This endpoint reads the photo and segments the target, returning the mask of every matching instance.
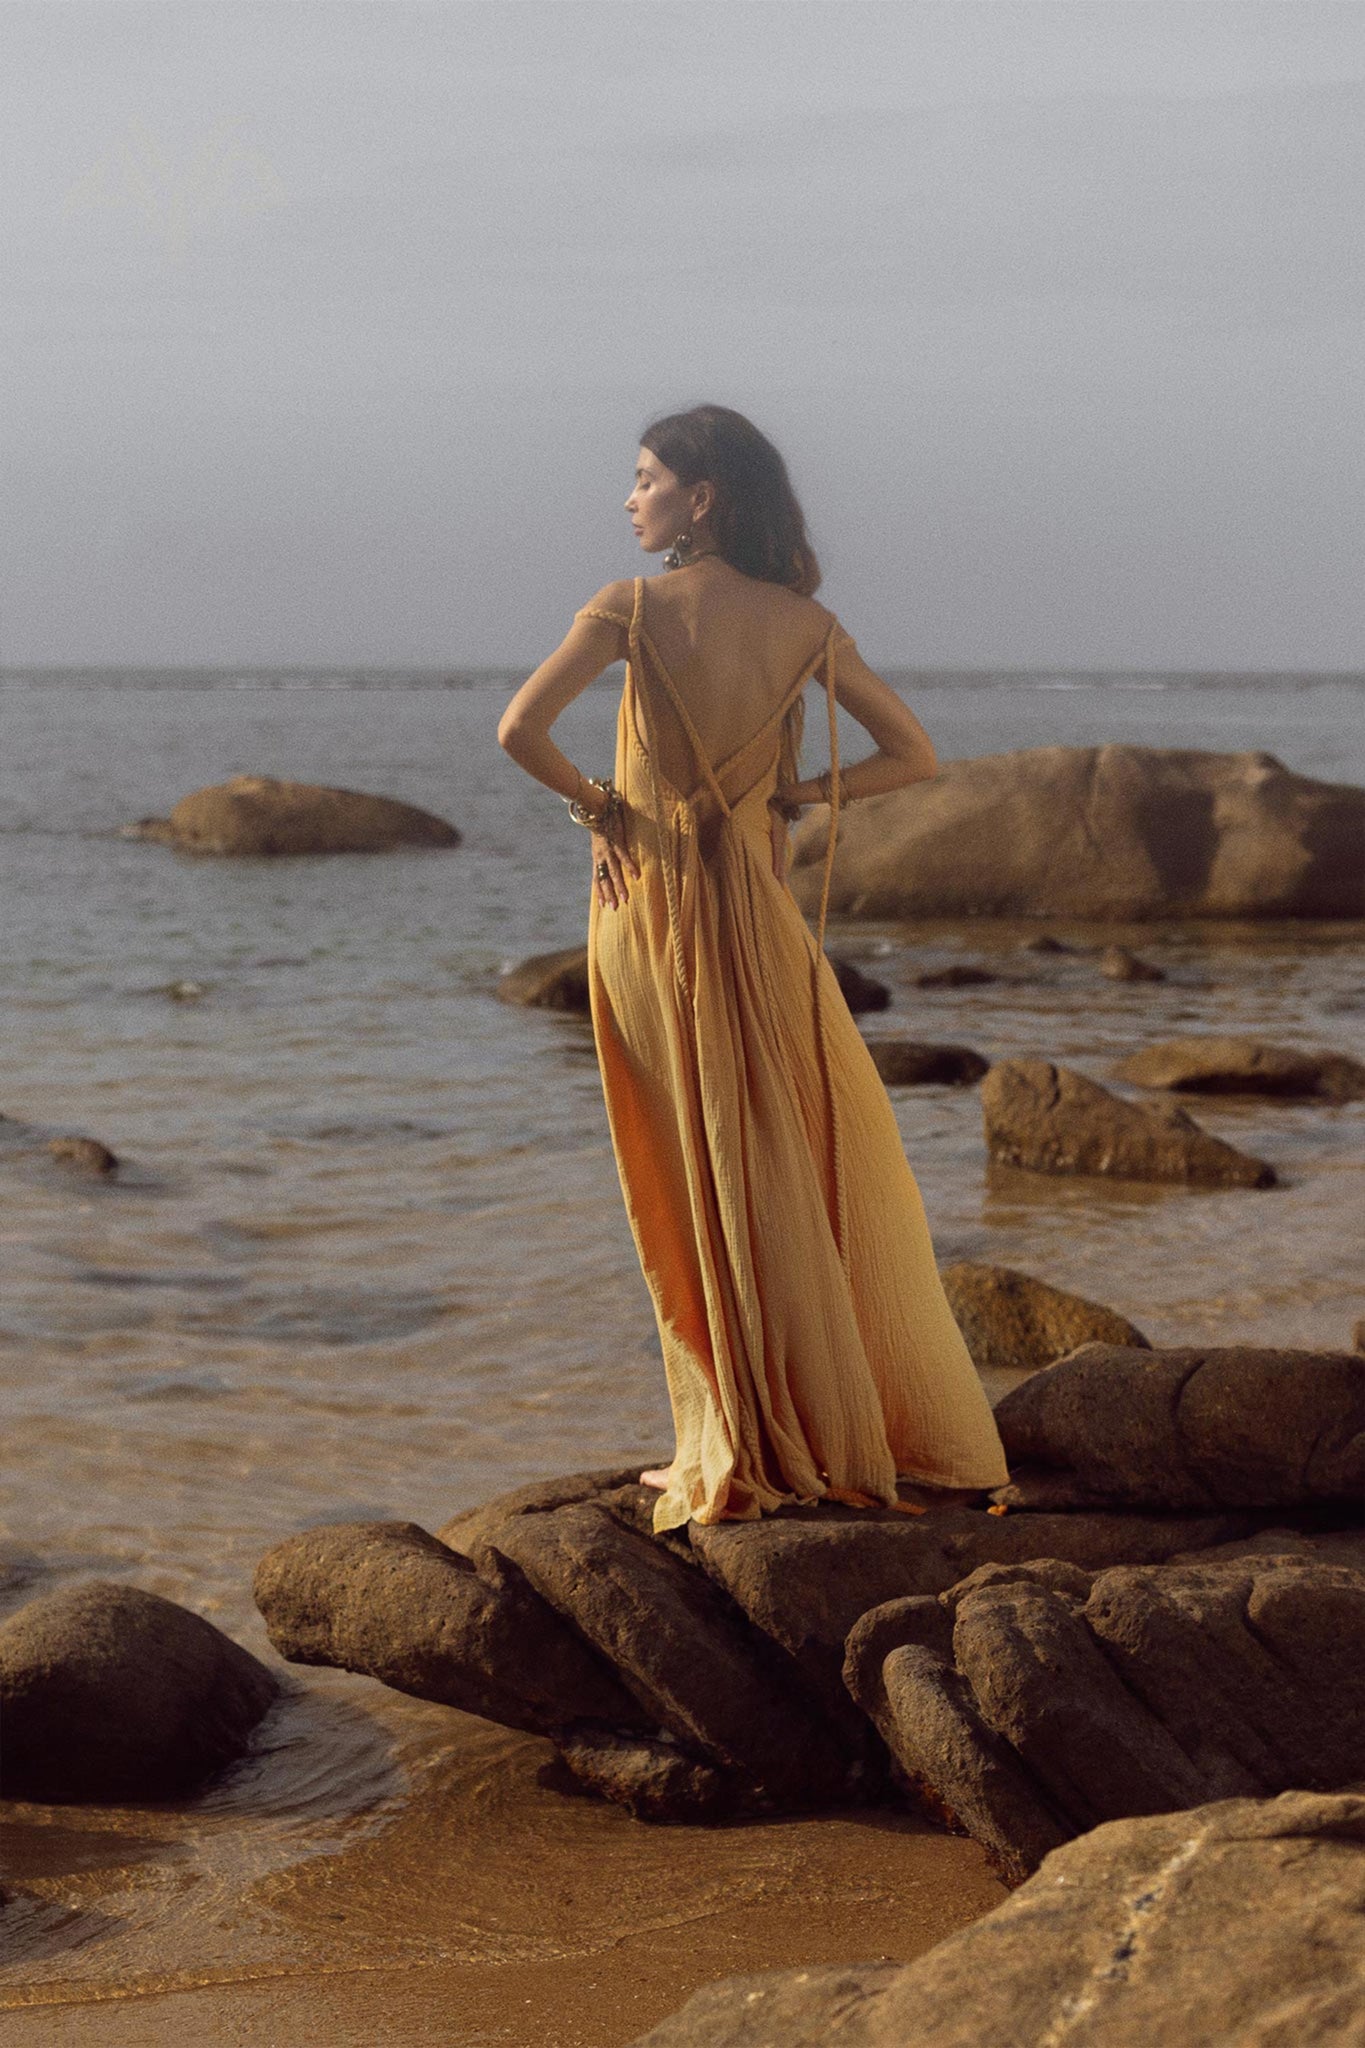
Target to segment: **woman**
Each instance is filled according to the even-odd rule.
[[[672,1464],[640,1475],[659,1491],[654,1529],[743,1518],[827,1497],[857,1506],[898,1505],[897,1477],[947,1489],[995,1487],[1009,1476],[994,1419],[939,1282],[924,1212],[888,1098],[822,948],[838,806],[934,775],[937,761],[924,729],[813,594],[820,574],[781,455],[742,414],[709,404],[658,420],[644,432],[628,512],[643,553],[667,552],[664,575],[609,584],[577,612],[567,638],[514,695],[499,726],[499,742],[524,769],[561,795],[593,835],[588,966],[592,1019],[622,1191],[657,1320],[676,1434]],[[586,778],[548,736],[556,716],[610,663],[627,659],[612,777]],[[814,801],[831,805],[817,937],[786,884],[788,820]],[[798,777],[804,684],[815,673],[826,684],[832,767],[813,782]],[[869,732],[878,750],[839,773],[835,699]]]

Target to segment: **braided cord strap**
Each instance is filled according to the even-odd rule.
[[[812,961],[815,1026],[830,1118],[835,1194],[835,1237],[846,1277],[850,1271],[843,1141],[836,1090],[831,1076],[822,1000],[825,928],[839,813],[840,782],[835,687],[835,625],[830,626],[824,661],[831,755],[830,786],[830,814],[817,928],[817,949]]]
[[[652,788],[656,828],[659,836],[659,854],[663,875],[676,975],[689,1007],[693,1008],[693,994],[686,966],[674,872],[674,849],[664,845],[665,836],[676,837],[676,821],[665,822],[665,812],[656,761],[657,750],[648,701],[648,690],[641,685],[644,657],[641,638],[644,601],[644,579],[638,576],[634,581],[634,602],[629,630],[629,648],[632,685],[646,728],[646,748]]]

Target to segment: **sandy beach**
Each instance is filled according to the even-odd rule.
[[[557,2048],[619,2048],[706,1982],[734,1971],[853,1957],[910,1959],[1007,1895],[972,1842],[947,1838],[911,1817],[873,1810],[728,1827],[650,1827],[539,1779],[553,1768],[550,1744],[389,1695],[381,1717],[407,1745],[407,1787],[332,1854],[284,1863],[245,1885],[230,1881],[211,1845],[168,1814],[20,1810],[13,1817],[26,1835],[24,1892],[54,1901],[45,1958],[35,1929],[28,1971],[4,1970],[5,2038],[37,2045],[79,2041],[115,2048],[188,2039],[205,2048],[302,2040],[351,2046],[554,2042]],[[357,1682],[323,1678],[323,1689],[361,1694]]]

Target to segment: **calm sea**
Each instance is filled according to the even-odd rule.
[[[82,1181],[0,1132],[0,1374],[6,1421],[0,1488],[16,1598],[91,1572],[132,1580],[194,1606],[262,1650],[248,1584],[258,1554],[288,1532],[325,1519],[411,1518],[431,1528],[460,1506],[535,1476],[670,1452],[654,1322],[626,1224],[587,1021],[500,1004],[496,977],[520,958],[585,937],[589,888],[585,836],[496,746],[497,718],[523,673],[7,671],[0,675],[1,1111],[29,1127],[98,1136],[125,1162],[110,1185]],[[1365,1106],[1222,1105],[1200,1118],[1281,1169],[1279,1190],[1208,1194],[1039,1179],[986,1168],[976,1092],[928,1089],[894,1098],[941,1253],[1016,1265],[1120,1308],[1157,1340],[1345,1345],[1358,1301]],[[1108,984],[1087,957],[1027,954],[1021,929],[832,924],[828,942],[891,983],[894,1006],[866,1029],[969,1042],[988,1056],[1057,1055],[1103,1079],[1114,1058],[1147,1038],[1217,1028],[1360,1052],[1365,1023],[1361,927],[1153,928],[1125,936],[1168,970],[1162,986]],[[892,674],[947,758],[1039,744],[1106,741],[1270,751],[1306,774],[1365,782],[1365,677]],[[220,1908],[284,1862],[317,1856],[412,1778],[449,1719],[349,1679],[321,1677],[264,1763],[196,1824],[195,1850]],[[119,826],[240,771],[381,791],[440,812],[465,835],[454,852],[263,862],[198,860],[118,837]],[[54,1920],[10,1985],[152,1981],[151,1941],[190,1978],[248,1952],[189,1896],[149,1876],[105,1939],[64,1941]],[[621,671],[614,669],[568,710],[554,736],[588,773],[609,771]],[[1006,979],[966,991],[917,991],[913,975],[953,960],[984,961]],[[33,1810],[36,1867],[59,1834]],[[853,759],[871,743],[845,719],[840,754]],[[825,761],[813,715],[806,769]]]

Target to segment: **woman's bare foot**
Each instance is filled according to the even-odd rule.
[[[667,1489],[671,1482],[671,1469],[650,1468],[641,1472],[639,1476],[639,1483],[662,1491]]]

